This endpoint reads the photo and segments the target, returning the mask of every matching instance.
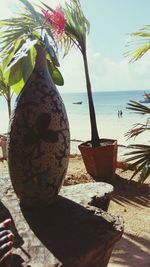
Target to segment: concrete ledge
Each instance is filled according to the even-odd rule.
[[[84,206],[88,204],[88,205],[100,208],[106,211],[108,210],[109,203],[114,191],[114,190],[113,186],[107,183],[102,182],[98,182],[94,183],[90,182],[92,183],[80,184],[67,186],[63,186],[60,192],[60,196],[61,195]]]
[[[18,206],[18,201],[14,193],[10,195],[11,201],[8,202],[6,195],[1,200],[3,203],[8,203],[7,208],[11,211],[11,215],[14,223],[12,230],[15,235],[15,246],[13,249],[13,266],[18,267],[24,266],[37,267],[106,267],[108,263],[115,243],[121,238],[123,231],[123,221],[117,216],[113,216],[102,210],[89,204],[89,201],[94,197],[99,200],[100,192],[98,183],[93,183],[93,185],[83,184],[78,194],[82,196],[79,198],[77,191],[77,185],[73,186],[63,187],[60,194],[52,205],[45,207],[38,207],[34,209],[30,209],[22,205]],[[3,209],[3,218],[5,213]],[[70,196],[74,193],[73,198]]]

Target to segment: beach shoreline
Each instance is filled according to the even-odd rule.
[[[143,97],[144,91],[142,90],[137,91],[99,92],[93,92],[94,103],[99,137],[113,139],[117,140],[119,145],[128,145],[132,143],[139,143],[143,144],[149,142],[149,137],[148,133],[143,134],[139,135],[136,139],[130,139],[128,140],[126,135],[128,131],[132,128],[134,124],[139,123],[144,123],[146,119],[145,115],[140,115],[128,110],[127,107],[127,103],[131,100],[140,101]],[[61,95],[65,106],[68,117],[70,128],[70,140],[81,140],[85,141],[91,139],[91,131],[89,114],[89,110],[86,93],[62,93]],[[1,126],[0,130],[2,134],[8,132],[9,119],[8,116],[7,105],[5,100],[2,96],[0,99],[0,108],[1,106],[0,115]],[[71,153],[77,153],[76,145],[74,143],[71,147]],[[73,105],[73,102],[77,102],[82,101],[82,105]],[[118,111],[122,110],[122,116],[118,118]],[[12,103],[14,108],[15,96]]]

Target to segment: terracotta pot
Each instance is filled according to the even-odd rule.
[[[61,186],[67,170],[70,146],[70,141],[69,126],[65,108],[59,93],[50,76],[47,66],[47,62],[45,56],[45,49],[40,45],[37,49],[37,55],[35,69],[17,99],[15,108],[10,121],[10,126],[8,142],[8,162],[11,180],[15,191],[20,201],[30,206],[45,205],[54,200],[58,193]]]
[[[110,180],[114,173],[115,173],[117,161],[117,152],[118,148],[117,144],[117,140],[107,139],[100,139],[100,144],[102,144],[98,147],[92,147],[91,145],[91,141],[88,141],[79,145],[79,149],[81,153],[87,172],[97,181],[101,181],[110,182]]]

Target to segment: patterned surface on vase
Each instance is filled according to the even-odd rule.
[[[67,170],[70,145],[69,146],[70,139],[68,121],[64,105],[55,85],[54,85],[46,68],[41,71],[37,71],[35,68],[29,80],[23,89],[17,100],[15,108],[10,121],[10,125],[8,143],[8,160],[10,175],[14,189],[20,200],[29,205],[43,204],[47,204],[53,200],[58,193]]]

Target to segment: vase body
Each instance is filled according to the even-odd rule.
[[[29,206],[46,205],[52,202],[56,197],[63,182],[67,169],[69,156],[70,144],[69,126],[67,116],[63,102],[56,87],[53,82],[49,73],[45,56],[45,49],[40,45],[37,49],[37,54],[35,67],[29,79],[17,99],[15,107],[10,121],[8,143],[8,162],[10,177],[15,191],[21,202]]]
[[[79,149],[81,153],[87,172],[92,176],[95,181],[102,182],[100,181],[107,182],[111,182],[111,179],[115,172],[117,164],[117,153],[118,149],[117,140],[115,140],[103,138],[104,139],[100,139],[100,143],[101,145],[97,147],[92,147],[91,145],[91,141],[88,141],[79,145]]]

